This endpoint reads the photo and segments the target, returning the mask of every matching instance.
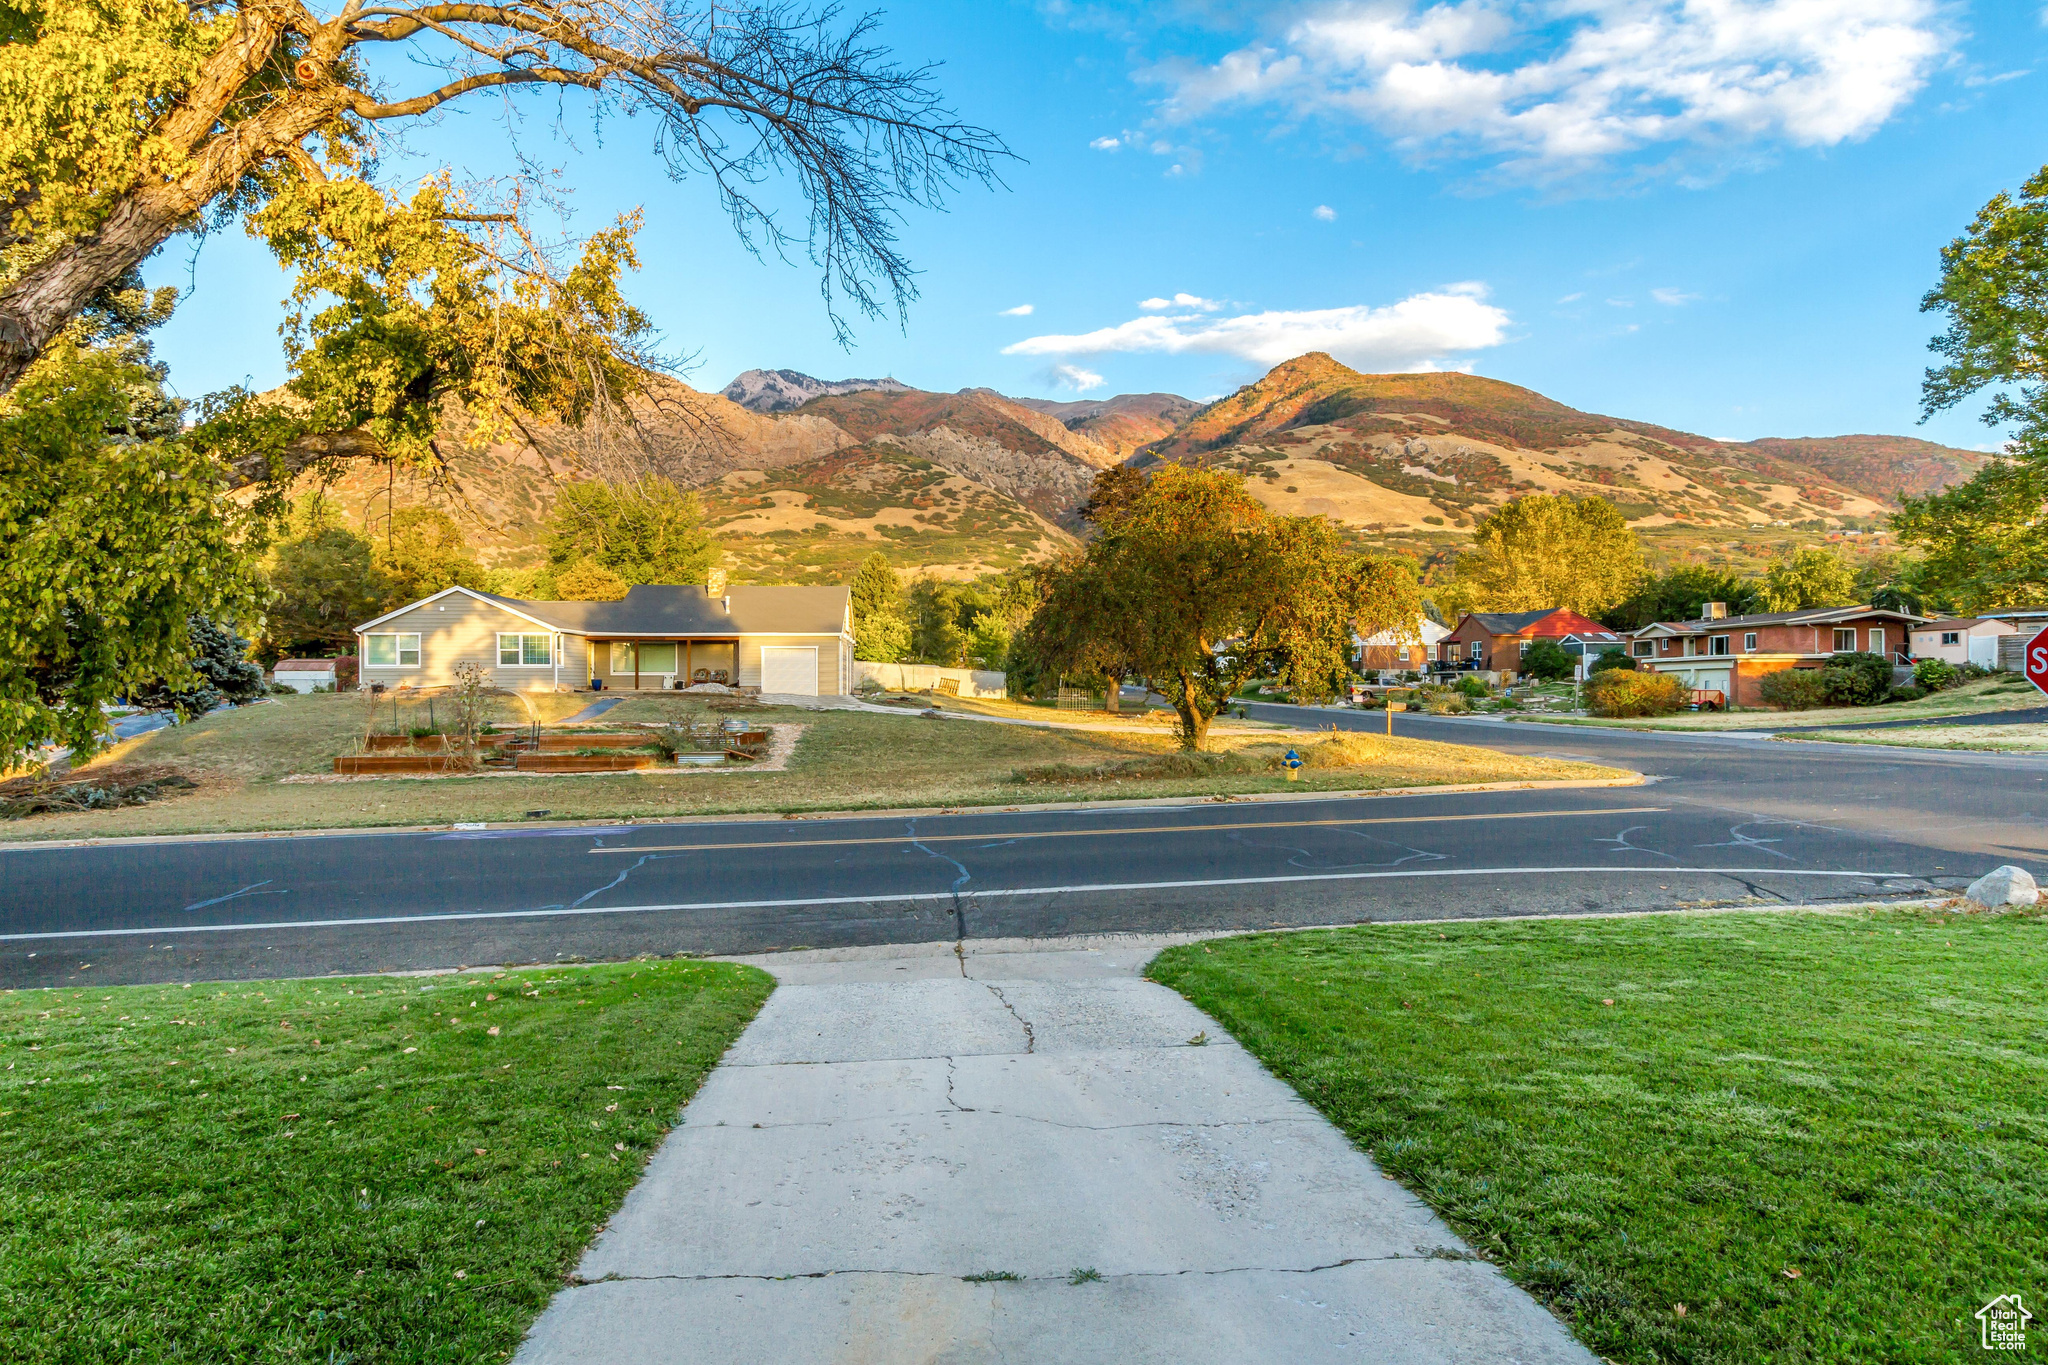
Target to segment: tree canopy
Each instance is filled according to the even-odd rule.
[[[598,327],[599,351],[636,336],[627,314],[607,315],[607,257],[618,253],[616,238],[553,272],[518,204],[472,204],[440,188],[401,203],[367,176],[391,134],[479,92],[511,102],[521,93],[585,91],[593,111],[647,119],[659,164],[672,178],[704,177],[737,230],[755,250],[806,252],[820,269],[828,311],[844,335],[841,306],[872,316],[915,296],[911,267],[896,244],[901,209],[936,204],[958,184],[990,180],[1005,149],[993,134],[960,121],[936,93],[929,68],[900,66],[874,42],[874,22],[778,3],[726,6],[668,0],[631,8],[574,0],[456,5],[429,0],[318,13],[296,0],[207,0],[188,6],[141,0],[40,0],[12,11],[0,59],[0,347],[0,392],[8,388],[90,302],[177,233],[250,214],[288,262],[362,282],[337,291],[328,330],[378,345],[381,319],[406,312],[405,296],[452,303],[455,333],[478,300],[545,307],[513,319],[543,353],[560,354],[575,341],[531,326],[566,313]],[[451,387],[487,394],[520,371],[526,352],[517,344],[477,352],[472,345],[419,352]],[[809,213],[804,228],[790,227],[761,187],[773,174],[790,177]]]
[[[1595,617],[1627,598],[1646,574],[1638,538],[1620,511],[1604,498],[1533,494],[1508,502],[1480,519],[1473,532],[1473,546],[1458,556],[1450,594],[1462,610],[1521,611],[1563,607]]]
[[[1810,545],[1788,549],[1768,568],[1758,590],[1760,605],[1766,612],[1781,612],[1851,604],[1855,596],[1855,574],[1839,555],[1823,547]]]
[[[549,568],[558,575],[585,561],[601,567],[628,586],[653,583],[686,584],[703,582],[716,554],[702,523],[702,506],[696,493],[683,491],[667,479],[649,474],[617,485],[594,481],[563,485],[552,516],[547,551]]]
[[[1352,635],[1412,631],[1420,611],[1414,575],[1405,562],[1352,556],[1336,527],[1322,518],[1276,517],[1251,495],[1237,474],[1166,464],[1137,483],[1124,476],[1097,505],[1099,536],[1046,571],[1045,595],[1015,647],[1051,676],[1141,676],[1175,706],[1182,746],[1200,748],[1215,714],[1248,677],[1275,676],[1305,698],[1328,697],[1345,676]]]
[[[856,659],[877,662],[895,662],[903,659],[910,647],[910,628],[902,613],[900,578],[884,554],[878,551],[869,554],[862,562],[851,584],[850,595],[854,626]]]

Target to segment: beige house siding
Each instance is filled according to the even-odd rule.
[[[818,647],[819,695],[841,695],[851,691],[850,668],[851,642],[842,637],[807,635],[752,635],[740,637],[739,683],[744,686],[761,686],[761,651],[764,646]]]
[[[496,686],[520,690],[552,690],[558,681],[554,666],[502,666],[498,660],[498,633],[556,633],[501,607],[460,594],[450,594],[380,622],[359,636],[417,632],[422,642],[418,666],[370,665],[366,641],[361,642],[361,682],[420,687],[453,685],[455,666],[466,661],[482,665]],[[562,653],[564,665],[560,681],[571,684],[578,682],[570,663],[579,661],[573,636]]]

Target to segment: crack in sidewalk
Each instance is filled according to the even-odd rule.
[[[986,988],[991,992],[1022,1028],[1026,1042],[1025,1054],[1029,1055],[1035,1053],[1035,1037],[1033,1026],[1010,1004],[999,985],[991,982],[984,982]]]
[[[590,1287],[609,1283],[746,1281],[772,1283],[857,1275],[898,1278],[954,1280],[995,1285],[1003,1283],[1068,1283],[1071,1271],[1044,1275],[1017,1275],[1006,1280],[977,1281],[957,1272],[850,1268],[778,1274],[755,1273],[643,1274],[611,1272],[597,1278],[571,1274],[566,1281],[571,1288]],[[1484,1258],[1458,1248],[1442,1246],[1417,1249],[1411,1253],[1395,1252],[1372,1256],[1354,1256],[1311,1266],[1236,1266],[1153,1271],[1111,1272],[1100,1277],[1105,1281],[1252,1274],[1288,1274],[1311,1275],[1361,1264],[1410,1261],[1476,1261]]]

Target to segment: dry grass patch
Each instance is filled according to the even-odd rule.
[[[1281,791],[1345,791],[1455,783],[1612,780],[1632,776],[1617,770],[1419,740],[1252,730],[1211,734],[1211,754],[1184,755],[1169,733],[1049,728],[899,714],[749,706],[748,721],[807,727],[784,769],[651,770],[599,775],[504,775],[285,782],[283,778],[330,773],[334,755],[350,752],[360,736],[366,708],[359,697],[313,694],[220,713],[143,737],[121,755],[127,764],[168,767],[199,785],[178,800],[113,810],[42,814],[0,823],[0,840],[520,821],[536,810],[560,821],[684,818],[710,815],[1009,805],[1024,800],[1256,795]],[[685,697],[649,694],[630,698],[605,716],[606,724],[660,723],[702,713]],[[1311,755],[1297,782],[1288,782],[1277,761],[1293,743]]]

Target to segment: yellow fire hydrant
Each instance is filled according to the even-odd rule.
[[[1303,766],[1303,761],[1295,750],[1290,748],[1283,759],[1283,763],[1287,770],[1287,777],[1289,781],[1298,781],[1298,770]]]

